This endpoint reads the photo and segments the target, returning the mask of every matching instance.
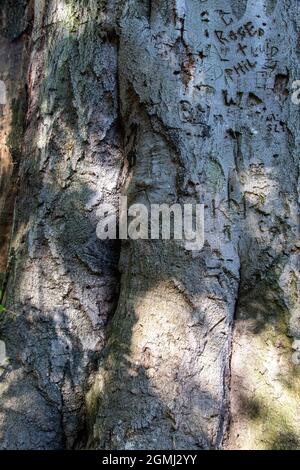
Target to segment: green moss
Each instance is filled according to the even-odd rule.
[[[291,359],[293,351],[292,346],[293,339],[290,337],[289,330],[290,313],[289,308],[284,301],[284,295],[279,283],[279,279],[285,260],[284,256],[276,259],[271,267],[250,286],[245,283],[242,285],[238,319],[245,321],[253,345],[252,349],[254,356],[251,360],[251,367],[248,372],[251,381],[255,387],[255,391],[240,397],[240,413],[246,417],[247,423],[247,430],[251,439],[250,445],[254,448],[265,449],[299,449],[300,442],[299,422],[295,416],[295,412],[300,394],[300,367],[293,364]],[[295,282],[292,278],[289,288],[293,298],[291,304],[296,300]],[[277,394],[282,395],[283,399],[276,399]],[[269,365],[274,368],[269,372]],[[275,355],[274,360],[271,355]]]
[[[205,169],[207,180],[208,185],[213,194],[215,194],[222,190],[225,184],[225,178],[224,173],[222,167],[218,161],[214,158],[211,158],[207,163]]]
[[[286,430],[282,429],[277,432],[271,442],[270,450],[296,450],[300,448],[300,443],[299,439],[295,434],[293,431]]]
[[[289,299],[292,304],[297,305],[299,301],[299,293],[297,277],[296,277],[295,273],[291,273],[290,288],[290,299]]]
[[[300,445],[300,438],[299,433],[295,427],[293,421],[293,415],[294,409],[288,406],[284,407],[273,400],[268,403],[268,390],[263,391],[260,387],[260,394],[254,398],[244,396],[240,397],[240,408],[245,416],[249,419],[248,423],[249,429],[255,440],[259,448],[263,450],[290,450],[299,449]]]
[[[241,394],[239,397],[239,403],[241,411],[251,420],[256,421],[260,419],[262,414],[262,405],[258,399],[256,398],[251,397],[247,397],[246,395]]]
[[[296,450],[300,448],[299,434],[292,424],[290,419],[285,416],[281,413],[274,415],[273,416],[271,411],[268,421],[267,431],[266,436],[267,450]]]

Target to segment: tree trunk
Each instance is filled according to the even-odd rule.
[[[5,294],[6,311],[2,316],[1,334],[6,346],[7,358],[1,385],[1,448],[24,448],[53,449],[74,446],[83,431],[85,409],[84,398],[105,341],[105,326],[118,298],[118,269],[119,247],[112,242],[104,245],[96,237],[96,208],[102,199],[111,200],[115,197],[122,160],[118,123],[117,76],[117,42],[100,25],[102,12],[90,3],[52,1],[34,3],[32,25],[23,25],[20,35],[30,26],[30,54],[26,84],[28,92],[27,108],[20,163],[17,203]],[[11,121],[11,132],[20,133],[19,123]],[[9,16],[10,2],[4,2],[5,12]]]
[[[299,108],[291,100],[293,82],[299,78],[299,6],[297,0],[203,0],[29,1],[1,1],[0,79],[7,85],[7,104],[1,107],[1,256],[5,312],[1,313],[1,338],[7,354],[1,366],[0,448],[43,449],[82,447],[106,449],[300,449],[299,378],[300,325],[299,310]],[[186,242],[154,240],[101,241],[96,238],[97,209],[102,202],[117,204],[119,194],[128,196],[128,204],[205,204],[205,244],[201,250],[190,250]]]

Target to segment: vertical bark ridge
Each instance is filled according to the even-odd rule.
[[[85,415],[84,397],[105,340],[106,323],[115,306],[118,295],[118,244],[112,241],[102,242],[96,238],[97,208],[102,201],[108,202],[116,200],[119,174],[122,163],[122,155],[118,124],[117,61],[117,44],[112,34],[113,16],[107,22],[105,6],[89,2],[77,2],[54,0],[50,2],[34,2],[34,19],[27,81],[28,91],[28,107],[26,117],[26,129],[20,157],[18,198],[12,245],[14,256],[11,264],[5,296],[6,312],[1,314],[1,338],[5,342],[7,357],[1,372],[1,407],[0,420],[1,448],[22,449],[56,449],[75,446],[84,431]]]

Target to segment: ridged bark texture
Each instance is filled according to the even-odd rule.
[[[10,246],[2,245],[6,265],[5,299],[7,310],[1,317],[1,339],[5,344],[7,357],[1,366],[0,447],[7,448],[194,449],[291,449],[300,448],[299,395],[300,332],[299,307],[299,107],[291,101],[292,83],[299,78],[299,3],[295,0],[211,0],[174,0],[80,1],[18,2],[18,35],[16,40],[3,28],[0,49],[9,48],[13,51],[5,64],[1,58],[0,77],[6,77],[9,97],[3,124],[14,139],[1,138],[1,174],[5,153],[13,160],[14,142],[18,142],[18,184],[13,176],[1,191],[1,205],[9,187],[19,187],[16,203],[2,219],[7,234],[12,231]],[[128,203],[205,204],[205,244],[202,250],[189,250],[185,242],[150,240],[102,242],[96,238],[97,208],[101,202],[117,202],[119,194],[128,196]],[[13,120],[13,100],[23,86],[27,103],[22,122]],[[4,25],[9,23],[10,1],[2,1]],[[12,88],[11,70],[19,69],[19,88]]]

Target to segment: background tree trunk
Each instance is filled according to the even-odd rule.
[[[0,79],[8,86],[8,104],[2,109],[1,160],[1,207],[2,264],[7,312],[1,314],[1,340],[5,343],[7,358],[1,365],[0,448],[44,448],[80,447],[118,449],[300,448],[298,348],[299,344],[299,108],[291,102],[292,83],[299,78],[299,6],[297,0],[210,0],[52,1],[14,2],[16,14],[12,15],[12,2],[1,0],[2,14]],[[184,242],[151,240],[103,242],[96,238],[96,210],[101,202],[117,202],[119,194],[128,195],[128,203],[205,203],[205,245],[201,251],[191,251]],[[9,51],[9,60],[1,59]]]
[[[19,34],[24,35],[25,28],[31,28],[30,53],[27,76],[23,83],[28,92],[27,107],[19,170],[18,194],[15,213],[15,219],[5,293],[5,302],[8,311],[2,314],[1,335],[6,344],[7,358],[1,381],[1,412],[0,423],[2,448],[52,448],[72,447],[81,434],[84,423],[84,397],[105,340],[105,325],[118,299],[118,269],[119,247],[112,242],[104,245],[96,237],[96,207],[103,200],[114,200],[122,159],[118,126],[117,71],[117,43],[101,25],[103,13],[96,2],[73,2],[51,1],[31,3],[17,2],[25,6]],[[3,21],[9,22],[11,13],[11,2],[3,2],[4,6]],[[21,124],[12,120],[10,134],[19,134]],[[32,7],[32,22],[27,25],[23,18]],[[11,21],[16,27],[16,19],[13,15]],[[8,141],[8,150],[12,151]]]

